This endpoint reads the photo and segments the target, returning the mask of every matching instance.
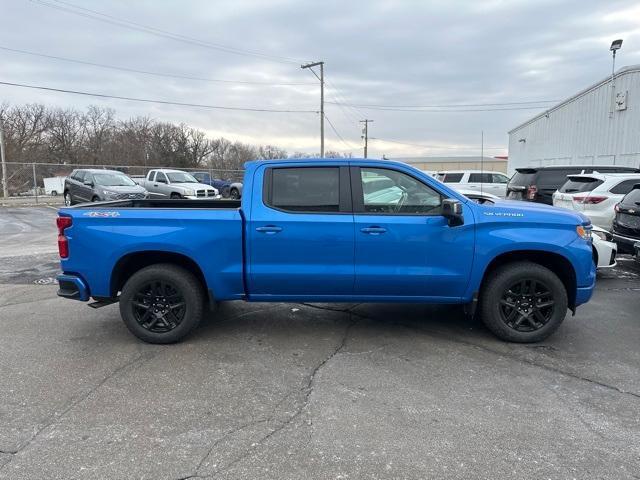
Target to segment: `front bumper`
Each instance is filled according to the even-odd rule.
[[[62,274],[57,276],[59,287],[57,295],[61,297],[82,301],[87,301],[90,299],[90,295],[88,287],[84,281],[80,277],[73,275]]]
[[[222,198],[222,197],[219,193],[218,195],[205,197],[195,196],[183,196],[183,198],[193,200],[218,200]]]
[[[576,292],[575,305],[576,307],[580,305],[588,302],[592,297],[596,282],[596,277],[595,272],[596,266],[592,261],[592,276],[591,274],[592,281],[591,285],[584,287],[577,287]]]
[[[613,237],[618,246],[618,250],[622,253],[635,254],[635,245],[640,243],[640,238],[634,238],[620,235],[614,232],[612,232]]]

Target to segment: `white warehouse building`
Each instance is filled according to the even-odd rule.
[[[508,173],[513,173],[516,168],[550,165],[619,165],[640,167],[640,64],[623,68],[616,72],[613,81],[614,89],[609,77],[576,94],[509,131]]]

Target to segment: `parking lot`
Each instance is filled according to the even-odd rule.
[[[640,478],[640,267],[629,257],[621,257],[617,268],[600,274],[594,298],[544,343],[531,345],[508,344],[495,339],[481,324],[464,318],[460,307],[413,305],[223,304],[192,337],[177,345],[162,346],[140,343],[121,323],[117,304],[94,310],[81,303],[56,298],[54,280],[57,270],[55,209],[50,207],[0,208],[0,479],[54,478],[277,478],[598,478],[615,479]]]

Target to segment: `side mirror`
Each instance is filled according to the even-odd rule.
[[[442,203],[442,215],[449,220],[448,221],[449,226],[458,226],[464,224],[463,213],[463,207],[461,202],[455,199],[444,199]]]
[[[83,182],[85,186],[93,187],[94,185],[94,184],[91,180],[87,180]]]

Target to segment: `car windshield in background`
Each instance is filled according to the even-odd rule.
[[[640,188],[637,188],[630,191],[624,198],[621,203],[630,206],[636,205],[640,205]]]
[[[595,178],[579,178],[570,178],[560,187],[559,192],[562,193],[572,193],[589,192],[594,190],[595,188],[603,183],[603,181]]]
[[[93,175],[96,184],[102,186],[135,186],[136,184],[134,181],[125,175],[121,174],[105,173],[99,173]]]
[[[183,172],[167,172],[166,174],[168,178],[171,183],[199,183],[195,177],[190,174]]]

